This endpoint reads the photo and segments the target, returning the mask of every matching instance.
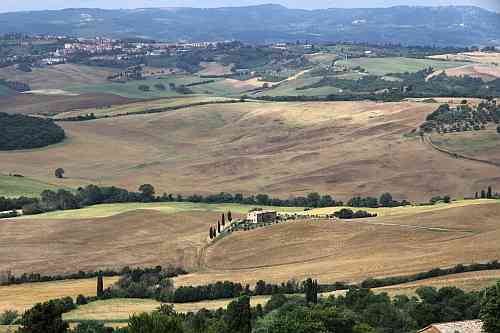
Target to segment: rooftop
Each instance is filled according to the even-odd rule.
[[[482,333],[482,322],[479,320],[472,320],[468,321],[454,322],[447,323],[433,324],[419,331],[420,332],[424,332],[430,328],[434,328],[436,330],[440,333]]]

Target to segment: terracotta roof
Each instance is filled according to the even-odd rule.
[[[433,324],[418,332],[424,332],[432,328],[440,333],[483,333],[482,328],[482,322],[479,320],[472,320],[468,321],[454,322],[447,323]]]

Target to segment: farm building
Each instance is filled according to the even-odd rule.
[[[451,322],[449,323],[433,324],[419,331],[418,333],[483,333],[482,326],[482,322],[479,320],[469,320],[471,321]]]
[[[247,220],[253,223],[272,223],[276,221],[277,217],[277,213],[276,211],[266,210],[255,210],[257,211],[252,211],[247,214]]]

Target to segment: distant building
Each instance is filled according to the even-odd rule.
[[[257,211],[252,211],[247,214],[247,220],[253,223],[272,223],[276,221],[277,217],[277,213],[276,211],[264,210],[255,210]]]
[[[482,321],[478,320],[471,320],[469,321],[453,322],[437,324],[433,324],[417,332],[419,333],[481,333],[484,331],[482,330],[483,326]]]

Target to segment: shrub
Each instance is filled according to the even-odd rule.
[[[18,312],[14,310],[7,310],[0,314],[0,325],[10,325],[14,324],[18,317]]]

